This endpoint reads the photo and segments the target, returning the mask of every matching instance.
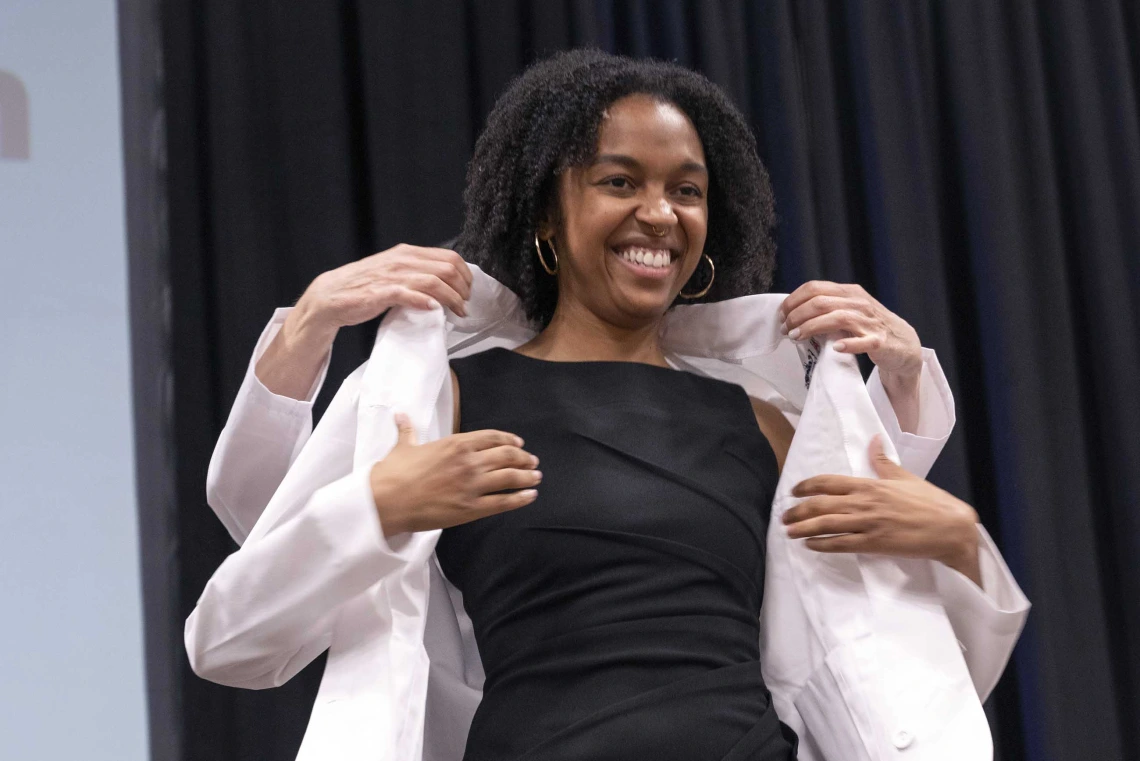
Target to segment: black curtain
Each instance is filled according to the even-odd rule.
[[[275,306],[289,305],[321,271],[400,242],[432,245],[458,232],[465,164],[487,112],[510,78],[536,57],[574,45],[679,60],[721,83],[751,120],[776,190],[780,290],[813,278],[860,282],[913,324],[942,360],[958,399],[959,424],[931,479],[975,504],[1035,606],[1013,662],[988,705],[1000,759],[1140,759],[1140,405],[1136,401],[1140,363],[1140,132],[1136,104],[1140,70],[1140,6],[1127,0],[950,0],[592,1],[162,0],[175,391],[176,545],[143,543],[177,572],[167,617],[148,627],[181,626],[211,573],[234,546],[203,500],[206,465],[258,334]],[[322,664],[316,663],[282,689],[261,693],[226,689],[195,678],[178,649],[150,654],[172,671],[181,706],[183,759],[292,759],[303,732]],[[368,326],[341,335],[324,399],[367,353]]]

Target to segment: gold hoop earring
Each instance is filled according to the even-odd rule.
[[[667,233],[667,229],[660,229],[653,225],[650,225],[651,233],[654,237],[663,237]]]
[[[541,250],[538,234],[536,232],[534,240],[536,252],[541,265],[546,272],[550,275],[556,275],[558,270],[558,262],[556,250],[552,240],[547,241],[554,259],[554,268],[548,267]]]
[[[715,279],[715,266],[710,256],[706,253],[703,257],[703,260],[708,260],[710,267],[710,278],[708,284],[700,291],[694,294],[687,294],[682,291],[677,294],[681,297],[687,299],[695,299],[700,298],[708,293]]]

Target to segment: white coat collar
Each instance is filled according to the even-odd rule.
[[[662,349],[675,365],[708,372],[711,359],[740,366],[744,361],[767,357],[767,362],[749,362],[749,370],[760,377],[795,408],[802,408],[806,395],[805,369],[809,372],[819,348],[808,343],[796,344],[780,332],[779,308],[787,295],[770,293],[745,296],[719,302],[676,306],[666,314],[661,328]],[[507,343],[523,343],[535,334],[535,328],[526,317],[519,299],[511,290],[475,265],[470,265],[473,281],[465,318],[446,310],[444,318],[453,337],[449,344],[449,353],[458,353],[494,334]]]

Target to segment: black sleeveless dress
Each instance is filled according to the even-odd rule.
[[[498,348],[451,362],[459,380],[461,429],[497,428],[524,437],[526,449],[539,457],[543,480],[531,505],[443,530],[435,551],[445,575],[463,594],[486,675],[483,697],[470,728],[463,761],[627,761],[634,759],[693,761],[785,761],[795,758],[796,735],[778,721],[761,676],[757,623],[762,599],[765,537],[777,473],[776,457],[757,426],[746,393],[735,385],[675,370],[630,362],[550,362]]]

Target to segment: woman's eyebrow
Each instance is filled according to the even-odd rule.
[[[591,162],[591,166],[604,163],[613,163],[633,169],[639,168],[641,164],[632,157],[622,154],[600,154],[595,156]]]
[[[593,158],[590,164],[592,166],[604,163],[610,163],[617,164],[632,169],[637,169],[641,167],[640,163],[632,157],[624,154],[599,154]],[[695,161],[686,161],[680,165],[679,170],[686,172],[695,172],[709,174],[706,166],[699,162]]]

